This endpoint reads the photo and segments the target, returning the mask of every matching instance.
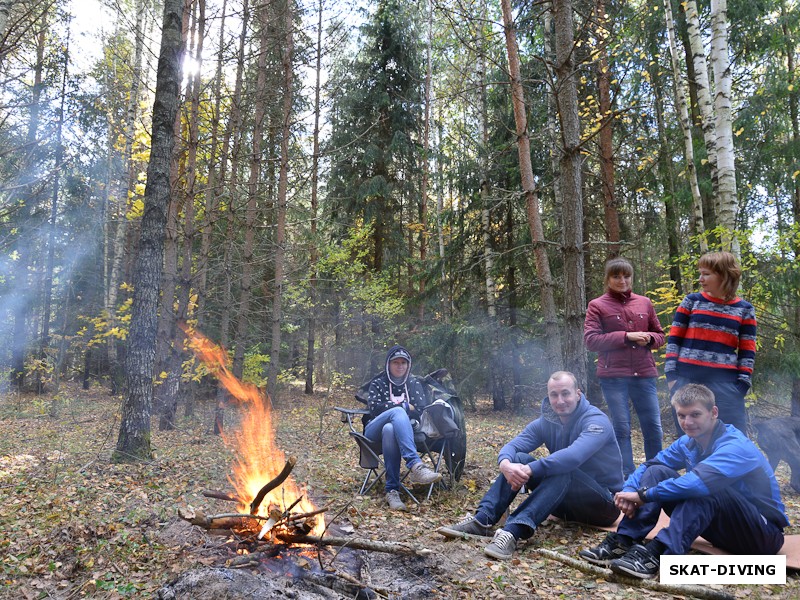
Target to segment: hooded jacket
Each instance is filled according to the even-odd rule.
[[[696,441],[687,435],[681,437],[650,460],[639,466],[624,484],[625,491],[638,491],[643,473],[649,466],[660,464],[677,471],[685,470],[685,474],[677,478],[664,480],[643,492],[647,501],[672,502],[712,495],[729,487],[741,494],[756,506],[763,517],[782,529],[789,525],[780,495],[780,489],[773,472],[767,460],[753,442],[732,425],[717,421],[708,447],[705,451]]]
[[[498,464],[505,459],[514,461],[518,452],[531,453],[544,443],[550,455],[528,463],[532,473],[532,484],[546,477],[570,472],[578,468],[613,493],[622,489],[623,483],[621,455],[611,423],[603,412],[589,403],[582,393],[576,408],[566,423],[562,422],[551,406],[548,398],[543,399],[541,416],[528,424],[522,432],[503,447],[499,453]]]
[[[665,335],[656,315],[651,301],[646,297],[631,293],[620,293],[609,291],[590,302],[587,308],[584,330],[584,340],[588,349],[598,353],[597,372],[598,378],[632,377],[656,377],[658,373],[651,351],[665,345]],[[640,346],[627,340],[625,335],[629,332],[649,332],[652,342],[646,346]]]
[[[373,379],[370,384],[368,392],[368,406],[372,418],[395,406],[401,405],[408,414],[410,418],[419,419],[422,409],[429,403],[423,385],[415,376],[411,375],[412,361],[410,353],[402,346],[396,345],[389,350],[386,357],[384,372]],[[389,368],[389,363],[396,358],[405,358],[409,364],[404,377],[398,380],[392,377]],[[413,411],[410,406],[414,407]]]

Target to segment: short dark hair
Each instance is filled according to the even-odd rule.
[[[738,287],[741,275],[741,270],[735,256],[729,252],[722,251],[718,252],[710,252],[701,256],[698,263],[698,268],[705,268],[710,270],[721,277],[721,291],[723,294],[723,300],[729,301],[736,297]]]
[[[674,408],[680,407],[687,407],[695,404],[699,404],[709,411],[715,406],[715,395],[706,385],[690,383],[681,387],[671,398],[671,403]]]
[[[620,257],[617,257],[610,259],[605,263],[604,276],[604,288],[606,291],[609,289],[608,282],[611,277],[620,274],[627,276],[633,276],[634,271],[631,263],[627,259]]]

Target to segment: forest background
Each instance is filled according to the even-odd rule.
[[[164,430],[174,427],[179,402],[190,416],[195,398],[217,395],[216,427],[223,427],[226,395],[187,349],[184,322],[227,350],[233,375],[265,388],[278,406],[286,382],[301,380],[306,389],[355,387],[380,368],[386,348],[397,341],[411,349],[417,373],[447,366],[466,402],[488,393],[496,410],[526,408],[541,399],[547,373],[569,368],[600,398],[581,333],[586,301],[602,293],[602,265],[609,256],[624,255],[635,265],[634,290],[652,297],[665,327],[682,296],[695,288],[696,259],[708,247],[734,250],[745,267],[740,294],[756,306],[759,322],[758,353],[750,404],[773,403],[800,415],[800,130],[798,72],[800,13],[796,0],[664,1],[566,0],[520,3],[467,0],[342,2],[275,0],[117,0],[94,5],[89,33],[78,34],[87,3],[64,0],[0,1],[0,362],[5,389],[49,393],[56,412],[61,380],[100,381],[125,399],[115,459],[149,458],[151,410]]]

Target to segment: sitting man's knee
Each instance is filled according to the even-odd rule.
[[[651,487],[662,481],[679,477],[679,473],[676,471],[664,465],[656,464],[657,465],[652,465],[646,469],[641,478],[641,484],[647,487]]]
[[[534,462],[535,458],[528,453],[522,452],[517,452],[514,458],[514,463],[524,464],[528,464]]]

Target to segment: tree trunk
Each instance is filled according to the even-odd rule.
[[[782,19],[782,30],[786,46],[785,47],[787,70],[787,79],[790,91],[788,95],[789,113],[791,121],[791,139],[795,148],[800,148],[800,114],[799,103],[800,91],[797,84],[795,56],[796,48],[789,31],[787,23],[786,4],[782,3],[781,7]],[[794,322],[794,352],[800,352],[800,301],[800,286],[797,282],[793,287],[794,310],[792,315]],[[794,372],[792,379],[791,404],[791,415],[800,418],[800,373]],[[792,181],[792,213],[794,225],[800,224],[800,178],[794,177]],[[794,257],[800,256],[800,238],[794,235]],[[795,268],[795,283],[800,278]]]
[[[665,16],[673,75],[674,91],[680,126],[683,134],[686,172],[692,196],[692,205],[693,211],[691,223],[692,234],[696,236],[705,231],[705,226],[703,212],[703,202],[700,191],[695,164],[691,122],[687,102],[687,87],[681,73],[681,63],[677,48],[673,16],[671,6],[671,0],[664,0]],[[705,236],[700,236],[700,252],[707,252],[707,241]],[[670,255],[673,259],[672,246],[674,242],[671,237],[667,237],[670,243]],[[680,282],[675,279],[675,274],[670,275],[680,288]],[[668,236],[676,235],[676,232],[668,231]]]
[[[17,392],[22,392],[25,381],[25,363],[29,338],[29,323],[32,302],[34,294],[29,272],[30,265],[34,264],[33,256],[34,246],[32,238],[34,206],[36,202],[32,182],[26,174],[21,182],[24,196],[21,203],[19,221],[21,225],[16,240],[16,250],[19,257],[15,265],[15,298],[13,306],[14,323],[12,333],[11,366],[11,377],[12,385]],[[36,37],[36,61],[34,69],[26,141],[27,151],[25,159],[26,173],[33,169],[38,151],[38,135],[43,87],[44,56],[46,43],[47,16],[43,15],[40,29]]]
[[[530,144],[520,68],[519,52],[516,39],[516,28],[513,22],[510,0],[501,0],[510,77],[522,187],[525,199],[528,220],[534,252],[537,274],[539,278],[541,307],[544,321],[544,334],[548,367],[562,364],[560,336],[553,290],[554,285],[550,270],[539,206],[539,201],[532,170]]]
[[[69,29],[68,36],[63,50],[64,54],[63,67],[60,95],[60,104],[56,132],[55,168],[53,174],[53,185],[48,226],[47,256],[43,282],[43,304],[42,329],[40,339],[39,356],[41,360],[46,361],[50,337],[51,308],[53,292],[53,280],[55,265],[55,254],[56,232],[61,174],[64,152],[62,140],[69,58]],[[38,370],[36,377],[36,387],[38,395],[43,392],[42,371]],[[59,375],[58,371],[54,369],[53,378],[57,382]]]
[[[578,110],[577,88],[574,72],[574,40],[572,6],[571,0],[554,0],[552,4],[555,29],[555,47],[556,101],[559,109],[562,143],[560,162],[562,198],[564,276],[565,298],[565,329],[564,342],[565,366],[582,382],[586,382],[586,351],[583,339],[583,329],[586,301],[585,294],[583,240],[583,207],[581,183],[580,124]]]
[[[598,100],[602,120],[599,136],[599,154],[601,181],[607,246],[607,257],[611,258],[620,255],[620,227],[615,186],[615,177],[613,143],[613,131],[614,117],[610,90],[611,86],[611,70],[609,66],[607,40],[613,39],[611,35],[612,24],[606,13],[605,0],[597,0],[595,11],[598,30],[598,47],[599,59],[597,63]]]
[[[189,82],[189,95],[188,142],[185,177],[186,187],[184,203],[183,249],[177,300],[177,306],[174,323],[184,322],[188,319],[193,270],[192,251],[194,244],[195,199],[197,195],[196,175],[199,140],[199,120],[200,92],[202,84],[200,71],[206,22],[205,13],[205,0],[196,0],[195,9],[199,12],[192,28],[196,35],[197,43],[194,55],[195,64],[199,67]],[[159,423],[159,430],[174,430],[175,420],[183,371],[182,370],[185,335],[181,327],[172,326],[172,342],[167,363],[167,378],[162,384],[162,410]]]
[[[288,1],[280,1],[281,14],[277,17],[282,23],[285,35],[281,55],[283,70],[283,99],[280,146],[280,167],[278,181],[275,251],[275,273],[273,290],[272,333],[268,382],[268,392],[272,398],[275,393],[280,366],[282,306],[286,249],[286,219],[288,195],[289,145],[291,132],[293,93],[293,52],[294,48],[293,25],[293,12]]]
[[[162,37],[152,118],[153,122],[151,151],[148,166],[139,248],[133,275],[134,294],[126,364],[127,385],[118,439],[113,459],[116,463],[151,458],[150,431],[157,322],[157,313],[164,247],[166,216],[170,194],[170,170],[174,140],[174,125],[180,102],[181,67],[184,44],[182,34],[183,0],[164,0]]]
[[[496,303],[496,285],[494,277],[494,254],[491,237],[491,213],[492,199],[490,179],[489,135],[488,118],[488,100],[486,64],[486,46],[482,23],[486,22],[486,2],[481,2],[481,18],[478,28],[476,43],[478,54],[476,62],[476,85],[478,93],[478,132],[480,147],[480,167],[481,171],[480,186],[481,208],[481,231],[487,315],[492,323],[497,317]],[[496,350],[494,343],[491,350]]]
[[[238,164],[240,159],[242,140],[242,92],[244,85],[244,57],[246,41],[251,18],[248,0],[244,0],[242,10],[242,21],[237,54],[237,66],[234,90],[231,100],[231,110],[227,125],[222,151],[222,160],[220,168],[220,186],[224,181],[228,157],[232,157],[233,165],[231,169],[230,180],[227,184],[228,194],[228,205],[224,215],[226,219],[222,263],[222,306],[220,318],[220,347],[227,349],[228,345],[231,325],[231,313],[233,304],[232,283],[232,256],[235,233],[236,201],[238,194]],[[228,392],[221,383],[217,388],[216,401],[217,405],[214,415],[213,432],[218,435],[224,430],[224,413],[228,398]]]
[[[267,59],[270,47],[268,5],[264,4],[257,8],[256,12],[259,29],[259,44],[254,101],[254,118],[248,182],[247,187],[248,199],[245,211],[244,245],[242,251],[242,265],[240,297],[237,316],[238,320],[234,342],[234,357],[232,367],[234,376],[241,378],[243,373],[245,351],[248,343],[250,324],[250,306],[253,284],[255,228],[258,212],[261,174],[262,148],[266,116],[266,103]]]
[[[312,161],[311,175],[310,220],[311,243],[309,261],[309,302],[310,308],[307,323],[307,338],[305,380],[305,394],[314,394],[315,347],[316,341],[317,279],[318,246],[317,237],[318,199],[319,164],[320,148],[319,140],[320,134],[321,98],[321,82],[322,36],[323,0],[319,0],[318,11],[314,99],[314,119]]]
[[[715,87],[714,102],[718,178],[717,225],[723,228],[720,241],[723,249],[740,256],[740,246],[738,238],[735,234],[738,205],[736,185],[731,96],[732,74],[728,46],[727,0],[711,0],[711,22],[712,32],[710,57],[713,70]]]
[[[710,172],[715,209],[711,222],[717,224],[719,217],[716,205],[719,192],[719,185],[717,163],[717,140],[713,110],[712,94],[708,74],[708,70],[699,25],[699,19],[695,0],[685,0],[685,11],[687,23],[687,31],[691,50],[695,76],[695,88],[698,98],[698,105]],[[704,210],[704,217],[707,221],[708,216]]]
[[[218,213],[221,188],[224,184],[228,156],[219,153],[223,69],[226,32],[227,0],[223,0],[219,18],[220,22],[219,50],[216,61],[216,69],[213,86],[213,97],[214,105],[211,121],[208,167],[208,178],[205,190],[205,203],[201,229],[200,255],[197,267],[197,304],[196,317],[198,330],[205,330],[205,316],[208,288],[208,272],[212,241],[216,223],[219,217]]]

